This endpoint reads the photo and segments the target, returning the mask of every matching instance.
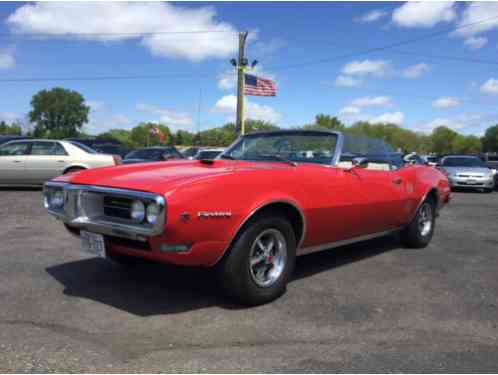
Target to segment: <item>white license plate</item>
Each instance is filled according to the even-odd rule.
[[[475,180],[469,180],[471,179],[467,180],[467,184],[471,185],[476,184],[479,182]]]
[[[99,234],[83,231],[80,232],[81,244],[81,250],[86,253],[92,254],[92,255],[105,258],[106,254],[104,236]]]

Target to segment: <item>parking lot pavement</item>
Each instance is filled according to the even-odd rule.
[[[498,275],[498,194],[455,193],[451,204],[442,213],[431,246],[421,250],[404,249],[390,237],[299,258],[294,278],[283,297],[267,305],[248,309],[231,305],[218,290],[211,272],[144,263],[131,271],[101,260],[80,254],[78,240],[67,233],[61,224],[48,217],[43,208],[40,190],[0,190],[0,372],[28,372],[197,371],[258,371],[481,372],[498,372]]]

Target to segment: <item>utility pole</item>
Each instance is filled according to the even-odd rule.
[[[247,65],[247,60],[245,57],[245,45],[248,34],[246,30],[245,32],[239,32],[239,53],[238,60],[236,64],[237,72],[237,110],[236,127],[238,135],[245,135],[244,116],[244,89],[245,79],[244,72]]]

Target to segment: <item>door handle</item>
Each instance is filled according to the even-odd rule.
[[[402,183],[402,181],[403,181],[401,177],[397,177],[392,180],[393,183],[398,185]]]
[[[14,160],[13,163],[20,163],[23,161],[19,160]]]
[[[58,163],[63,163],[66,161],[62,160],[57,160]]]

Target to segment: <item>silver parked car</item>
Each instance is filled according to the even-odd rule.
[[[75,142],[51,140],[44,140],[31,139],[23,140],[11,141],[0,146],[0,185],[41,185],[46,181],[59,175],[84,169],[88,169],[97,167],[112,166],[121,163],[121,158],[117,156],[100,154],[86,146]]]
[[[465,188],[482,189],[490,192],[495,188],[494,171],[486,166],[484,162],[479,158],[475,156],[468,156],[464,155],[460,156],[456,155],[454,156],[447,156],[442,158],[438,167],[447,175],[452,188]]]

